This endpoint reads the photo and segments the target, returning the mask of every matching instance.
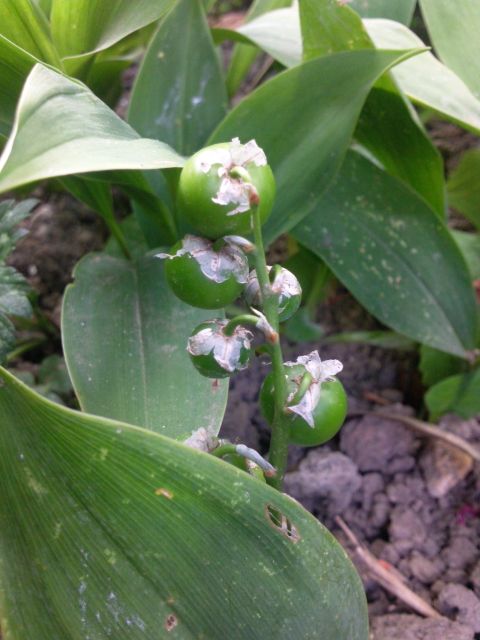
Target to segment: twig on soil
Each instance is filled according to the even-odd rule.
[[[353,532],[340,516],[336,516],[335,520],[337,524],[342,530],[353,547],[353,553],[362,561],[371,577],[385,589],[418,613],[426,617],[439,618],[442,616],[424,600],[404,584],[405,579],[394,567],[388,568],[380,561],[365,547],[361,544]]]
[[[368,412],[368,415],[377,416],[401,422],[410,428],[425,436],[433,437],[443,441],[444,443],[460,450],[467,454],[477,462],[480,462],[480,450],[475,446],[471,444],[459,436],[445,431],[436,426],[414,418],[394,413],[382,411],[376,412]]]

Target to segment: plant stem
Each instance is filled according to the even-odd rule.
[[[223,333],[227,336],[231,336],[237,326],[244,324],[249,324],[255,326],[257,326],[259,319],[258,317],[251,314],[242,314],[230,319],[224,328]]]
[[[271,426],[272,432],[269,454],[269,461],[277,469],[277,474],[273,477],[268,479],[269,484],[282,491],[288,451],[289,425],[284,410],[287,393],[286,381],[283,363],[283,355],[279,339],[271,347],[272,367],[274,382],[274,418]],[[263,310],[268,322],[277,333],[279,329],[278,310],[278,299],[271,289],[263,242],[260,216],[256,205],[252,210],[252,216],[254,239],[256,248],[255,255],[255,268],[260,288]]]

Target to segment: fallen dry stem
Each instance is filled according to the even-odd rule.
[[[388,568],[380,561],[365,547],[361,544],[353,532],[340,516],[336,516],[335,520],[337,524],[342,530],[353,547],[353,552],[360,560],[364,565],[369,575],[385,589],[418,613],[426,617],[439,618],[442,616],[424,600],[410,589],[405,583],[405,578],[393,567]]]

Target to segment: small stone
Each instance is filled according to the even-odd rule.
[[[439,592],[437,605],[441,613],[453,618],[457,621],[469,626],[476,632],[480,632],[480,601],[473,591],[462,585],[449,583]]]
[[[444,496],[448,493],[463,480],[473,467],[473,461],[471,457],[464,452],[437,441],[429,443],[426,448],[420,459],[420,466],[423,470],[427,488],[431,496],[435,498],[440,498]]]

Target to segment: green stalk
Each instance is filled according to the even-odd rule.
[[[287,394],[287,389],[281,345],[279,339],[271,346],[272,368],[274,383],[274,418],[271,426],[272,432],[269,454],[269,461],[277,469],[277,474],[273,477],[268,479],[268,483],[278,489],[282,490],[287,461],[289,432],[289,426],[284,410]],[[255,267],[260,289],[263,306],[263,312],[272,328],[278,333],[279,329],[278,310],[278,297],[272,293],[266,261],[258,206],[254,206],[252,210],[254,241],[256,247],[255,256]]]
[[[250,314],[242,314],[230,319],[224,328],[223,333],[227,336],[231,336],[237,326],[247,324],[257,326],[259,319],[258,317]]]

